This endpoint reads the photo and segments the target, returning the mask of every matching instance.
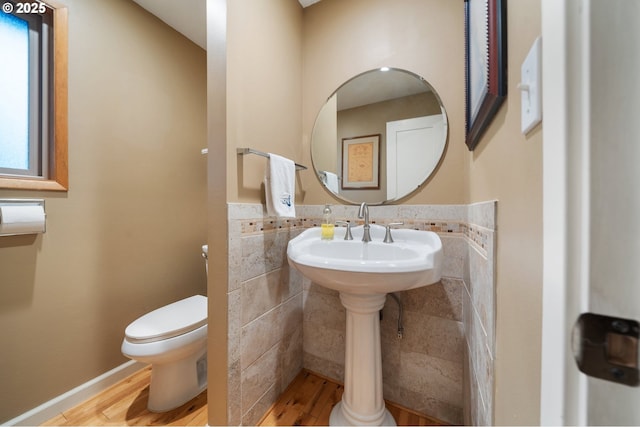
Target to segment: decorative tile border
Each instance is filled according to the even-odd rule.
[[[469,224],[467,232],[465,235],[478,251],[486,258],[488,255],[488,246],[489,241],[492,237],[492,232],[484,228],[474,224]]]
[[[292,229],[309,228],[303,223],[307,220],[297,218],[293,219],[281,219],[259,218],[257,219],[247,219],[239,221],[241,226],[240,235],[242,236],[258,234],[273,231],[280,231],[288,229]]]
[[[241,235],[245,235],[263,233],[271,231],[281,231],[288,228],[295,229],[304,229],[314,227],[319,227],[322,219],[318,217],[314,218],[308,218],[284,219],[249,219],[241,221]],[[468,234],[468,227],[467,223],[409,219],[404,221],[404,226],[398,228],[432,231],[437,233],[456,234]],[[363,221],[354,221],[349,218],[336,218],[337,221],[346,221],[351,223],[355,226],[363,224]],[[371,221],[371,224],[376,224],[376,221]]]
[[[446,235],[450,236],[455,235],[463,236],[470,240],[481,253],[486,257],[488,241],[491,237],[491,231],[478,225],[455,221],[440,221],[412,219],[398,219],[396,220],[404,222],[404,226],[398,228],[411,229],[425,231],[431,231],[442,235]],[[240,225],[240,235],[244,236],[289,230],[301,230],[313,227],[319,227],[322,219],[319,217],[306,217],[287,219],[265,218],[243,219],[239,221]],[[362,225],[363,221],[355,221],[351,218],[336,218],[336,220],[346,221],[356,225]],[[371,221],[373,225],[377,221]]]

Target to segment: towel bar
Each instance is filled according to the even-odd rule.
[[[318,176],[321,180],[326,179],[327,175],[327,171],[318,171]],[[338,181],[340,181],[342,178],[339,176],[337,176]],[[329,173],[331,173],[330,171]]]
[[[260,151],[250,148],[237,148],[237,154],[241,155],[252,154],[258,155],[264,157],[269,158],[269,154],[264,152]],[[295,162],[296,170],[307,170],[307,167],[299,164]]]

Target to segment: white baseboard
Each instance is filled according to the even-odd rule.
[[[146,364],[131,360],[75,388],[19,416],[0,424],[10,426],[32,426],[39,425],[95,395],[106,389],[112,385],[146,366]]]

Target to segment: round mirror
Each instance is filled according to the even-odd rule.
[[[448,124],[445,110],[435,90],[421,77],[405,70],[383,68],[362,73],[343,84],[331,96],[318,114],[311,137],[311,153],[313,166],[318,177],[326,189],[345,202],[356,203],[382,204],[405,197],[420,187],[432,174],[438,165],[445,151],[448,132]]]

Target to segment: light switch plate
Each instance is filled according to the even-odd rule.
[[[521,82],[519,86],[521,93],[521,127],[522,133],[526,135],[529,132],[542,120],[541,83],[541,39],[539,36],[534,42],[532,47],[522,65],[521,70]]]

